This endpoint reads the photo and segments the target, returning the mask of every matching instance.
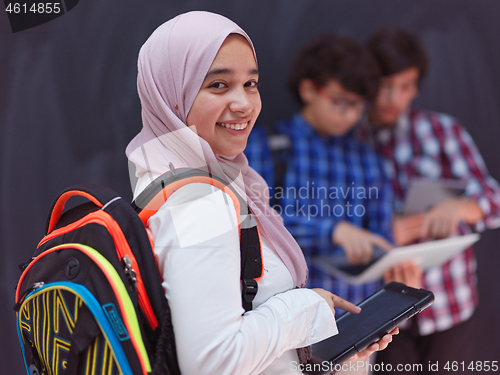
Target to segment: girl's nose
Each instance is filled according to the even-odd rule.
[[[229,106],[230,110],[234,112],[238,112],[244,114],[248,114],[246,113],[250,112],[253,107],[253,106],[247,95],[247,93],[243,90],[238,90],[238,92],[235,92],[232,98],[231,102]]]

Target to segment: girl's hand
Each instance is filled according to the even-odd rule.
[[[356,314],[360,312],[361,308],[335,295],[330,292],[320,288],[310,289],[315,292],[325,299],[332,311],[335,316],[335,312],[334,308],[339,308],[346,311]]]
[[[353,356],[347,362],[367,360],[369,356],[377,351],[382,351],[392,342],[393,336],[399,334],[399,328],[397,327],[392,331],[385,335],[377,342],[369,346],[369,347]]]
[[[397,335],[399,333],[399,329],[397,327],[388,334],[384,335],[379,341],[371,345],[363,351],[358,353],[345,362],[344,362],[346,370],[342,370],[335,373],[337,375],[366,375],[368,370],[367,365],[368,359],[371,355],[377,351],[384,350],[389,344],[392,341],[393,335]],[[352,368],[356,369],[353,371],[349,370]]]

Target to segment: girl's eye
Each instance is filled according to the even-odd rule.
[[[212,83],[209,87],[209,88],[220,89],[224,88],[225,86],[225,84],[221,82],[216,82]]]
[[[259,87],[259,83],[256,81],[250,81],[245,84],[246,87],[257,88]]]

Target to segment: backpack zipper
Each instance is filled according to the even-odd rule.
[[[136,274],[137,281],[138,301],[152,329],[155,330],[158,326],[158,321],[153,311],[142,280],[136,260],[121,229],[114,219],[102,210],[98,210],[88,214],[79,220],[61,228],[54,230],[43,238],[39,244],[38,247],[50,240],[61,235],[69,232],[90,223],[96,223],[105,226],[109,231],[114,241],[120,260],[127,256],[133,264],[131,268]]]
[[[34,291],[39,288],[44,286],[44,282],[35,282],[25,291],[22,294],[18,301],[15,305],[13,309],[17,312],[18,312],[22,303],[29,293],[33,292]]]

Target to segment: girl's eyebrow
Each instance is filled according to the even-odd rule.
[[[234,71],[230,69],[224,68],[220,68],[218,69],[214,69],[209,71],[206,76],[205,79],[215,75],[233,75],[234,73]]]
[[[231,69],[224,68],[220,68],[218,69],[214,69],[208,72],[205,78],[206,79],[212,76],[217,75],[234,75],[234,71]],[[258,69],[252,69],[249,71],[249,75],[259,75],[259,73]]]

